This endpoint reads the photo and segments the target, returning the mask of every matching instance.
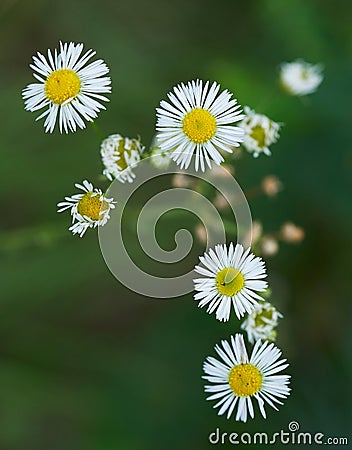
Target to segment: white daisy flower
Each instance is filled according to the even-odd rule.
[[[257,341],[249,359],[243,337],[240,333],[231,337],[231,343],[225,340],[221,341],[222,347],[216,344],[215,349],[222,361],[212,357],[207,358],[203,366],[204,371],[207,375],[202,377],[213,385],[205,385],[205,392],[213,393],[206,400],[220,400],[214,405],[214,409],[220,407],[218,415],[226,413],[229,420],[237,404],[235,420],[246,422],[248,414],[254,419],[253,398],[257,400],[262,417],[266,418],[264,404],[267,403],[276,410],[278,410],[276,404],[284,404],[278,399],[285,399],[290,394],[289,381],[290,375],[276,375],[287,367],[286,359],[280,359],[281,351],[272,343]]]
[[[239,125],[244,131],[244,137],[243,146],[246,148],[248,152],[253,153],[253,157],[258,157],[260,153],[264,153],[270,157],[271,153],[269,146],[277,141],[279,134],[280,124],[270,120],[266,115],[258,114],[247,106],[244,109],[246,116],[244,120]]]
[[[247,332],[248,341],[251,343],[259,339],[272,341],[276,340],[277,333],[275,329],[278,325],[278,320],[284,316],[270,303],[265,301],[263,302],[259,302],[253,311],[244,321],[240,328]]]
[[[84,192],[83,194],[76,194],[69,197],[65,197],[66,201],[58,203],[58,213],[71,208],[72,221],[73,225],[69,229],[74,234],[79,234],[81,238],[88,228],[94,228],[98,226],[102,226],[106,224],[110,217],[110,213],[111,209],[115,208],[114,202],[112,198],[106,198],[100,189],[94,188],[92,184],[86,180],[84,180],[83,185],[75,184],[76,187]]]
[[[97,116],[99,111],[106,108],[99,101],[110,101],[102,94],[111,92],[110,77],[103,76],[109,72],[107,65],[100,59],[85,65],[97,53],[91,49],[81,56],[84,44],[66,43],[60,42],[60,52],[47,50],[47,58],[39,52],[33,58],[34,63],[29,66],[35,71],[33,75],[40,83],[29,84],[23,91],[22,95],[25,102],[25,109],[33,112],[45,108],[45,110],[36,120],[46,117],[44,124],[45,132],[53,132],[57,120],[60,132],[75,132],[77,128],[85,128],[85,121],[93,121]]]
[[[321,83],[323,79],[322,71],[323,69],[320,64],[314,65],[301,60],[297,60],[290,63],[282,63],[280,71],[280,82],[286,92],[292,95],[303,96],[315,92],[318,87]]]
[[[157,108],[157,117],[158,145],[164,151],[170,152],[172,159],[182,168],[188,169],[193,155],[195,155],[195,169],[205,170],[205,161],[210,168],[212,159],[218,165],[224,160],[219,151],[232,152],[233,147],[238,147],[243,138],[243,129],[231,125],[244,117],[241,113],[240,106],[229,91],[225,90],[218,95],[220,85],[215,82],[210,86],[208,81],[203,85],[203,81],[197,80],[186,84],[181,83],[173,88],[173,92],[168,93],[168,97],[171,103],[160,101],[161,108]]]
[[[194,271],[206,277],[193,280],[197,292],[193,298],[199,302],[198,306],[201,307],[208,305],[207,313],[213,313],[216,309],[216,318],[221,321],[228,321],[230,316],[231,306],[232,304],[238,319],[246,313],[251,313],[257,304],[257,300],[263,300],[255,291],[264,291],[267,287],[267,282],[262,280],[267,277],[266,272],[265,264],[260,257],[256,257],[249,249],[245,251],[242,245],[237,244],[235,248],[232,242],[227,250],[226,245],[216,245],[214,250],[210,249],[209,254],[205,253],[204,256],[199,258],[204,267],[196,266]]]
[[[125,138],[118,134],[113,134],[102,141],[101,150],[102,161],[105,168],[102,173],[111,181],[115,178],[124,184],[125,181],[132,182],[135,177],[135,175],[132,170],[137,165],[141,158],[141,155],[144,149],[139,139],[135,139]]]

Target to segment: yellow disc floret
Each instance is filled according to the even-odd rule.
[[[243,288],[245,284],[245,280],[241,272],[233,267],[228,267],[230,268],[225,268],[220,271],[216,276],[216,286],[219,292],[224,295],[228,296],[232,296],[236,294]]]
[[[213,115],[208,111],[201,108],[196,108],[191,111],[187,113],[183,120],[183,131],[188,138],[193,142],[197,144],[204,143],[206,142],[214,136],[216,131],[216,121]]]
[[[100,200],[101,195],[93,192],[88,192],[82,197],[78,203],[77,209],[78,213],[82,216],[86,216],[93,220],[97,220],[101,219],[103,214],[107,208],[107,202]]]
[[[121,139],[118,145],[115,149],[114,154],[118,159],[116,159],[116,163],[121,171],[125,170],[128,166],[128,162],[126,161],[126,157],[129,158],[131,157],[132,151],[138,151],[139,141],[135,139],[128,140],[129,144],[128,147],[130,148],[126,148],[126,139]]]
[[[250,137],[257,141],[258,146],[262,148],[263,147],[265,146],[265,139],[266,135],[265,131],[263,127],[259,125],[255,125],[252,129],[251,132]]]
[[[126,139],[121,139],[118,145],[118,147],[116,151],[116,155],[120,158],[116,161],[116,163],[122,171],[126,169],[128,165],[125,156],[125,152],[126,152],[128,156],[130,155],[132,148],[129,150],[125,148],[126,141],[124,140]]]
[[[47,78],[45,84],[45,93],[46,97],[56,104],[60,105],[69,99],[73,98],[79,94],[81,86],[81,82],[79,77],[73,70],[67,69],[60,69],[52,72]]]
[[[254,320],[255,320],[255,326],[258,327],[267,325],[268,321],[272,321],[273,319],[274,308],[269,308],[271,309],[267,309],[263,310],[258,314],[256,316]],[[267,319],[269,320],[264,320]]]
[[[229,384],[232,390],[236,395],[241,397],[253,395],[261,389],[263,380],[263,376],[257,367],[251,364],[247,363],[238,365],[232,368],[229,374]]]

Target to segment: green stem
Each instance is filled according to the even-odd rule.
[[[104,138],[104,136],[100,129],[96,123],[97,122],[91,121],[93,122],[90,122],[92,128],[96,134],[99,139],[99,140],[103,140]]]

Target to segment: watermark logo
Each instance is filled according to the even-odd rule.
[[[181,174],[179,169],[173,162],[168,169],[156,169],[150,164],[149,157],[139,162],[134,171],[136,176],[133,183],[120,183],[117,179],[112,183],[106,193],[106,197],[112,197],[117,201],[115,209],[111,211],[111,218],[105,226],[99,228],[99,240],[102,253],[106,263],[113,275],[124,285],[131,290],[140,294],[156,298],[175,298],[193,291],[194,266],[198,263],[198,258],[189,259],[189,269],[185,271],[186,264],[180,265],[185,272],[170,276],[159,276],[148,271],[155,262],[170,266],[184,260],[190,253],[193,244],[193,235],[187,228],[187,222],[168,239],[174,238],[175,247],[169,251],[158,244],[157,225],[163,215],[181,210],[194,214],[203,225],[206,232],[206,250],[216,244],[224,244],[229,241],[221,215],[215,206],[208,198],[208,193],[200,193],[191,188],[174,186],[157,192],[147,199],[141,195],[153,191],[153,185],[166,186],[165,178]],[[251,240],[251,214],[245,195],[234,177],[221,165],[204,173],[200,173],[189,169],[184,176],[197,184],[201,183],[213,192],[217,192],[228,204],[228,208],[233,216],[233,228],[237,234],[237,242],[249,248]],[[136,257],[136,247],[144,253],[142,258]],[[164,229],[162,234],[166,234],[170,231]]]
[[[271,434],[264,432],[249,433],[247,432],[240,433],[232,432],[222,432],[219,427],[213,432],[210,433],[208,437],[210,444],[217,445],[231,444],[234,445],[275,445],[279,444],[288,445],[347,445],[349,444],[347,437],[337,437],[327,436],[323,433],[319,432],[313,433],[300,430],[300,424],[296,421],[291,421],[288,425],[286,430],[281,429],[277,432]]]

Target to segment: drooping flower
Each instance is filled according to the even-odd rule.
[[[269,146],[277,141],[279,134],[280,124],[273,121],[266,116],[261,114],[258,114],[247,106],[244,109],[246,116],[240,124],[244,131],[244,138],[243,145],[248,152],[252,153],[254,157],[258,157],[262,152],[270,157],[271,153]]]
[[[277,333],[276,328],[278,325],[278,320],[283,317],[281,313],[276,309],[274,305],[266,301],[264,301],[258,303],[258,304],[253,311],[243,322],[240,328],[247,332],[248,341],[251,343],[259,339],[264,340],[275,341]]]
[[[132,182],[135,177],[132,169],[136,167],[141,158],[144,148],[139,139],[131,139],[117,134],[113,134],[104,139],[101,144],[101,154],[104,167],[103,173],[110,181],[116,179],[123,183],[126,181]]]
[[[94,188],[92,184],[85,179],[82,184],[75,184],[75,188],[82,189],[83,193],[73,195],[70,197],[65,197],[65,201],[58,203],[58,213],[68,209],[69,209],[72,217],[72,225],[69,229],[74,234],[79,234],[81,238],[88,228],[94,228],[98,226],[104,226],[110,218],[110,211],[115,207],[113,199],[105,197],[100,189]]]

